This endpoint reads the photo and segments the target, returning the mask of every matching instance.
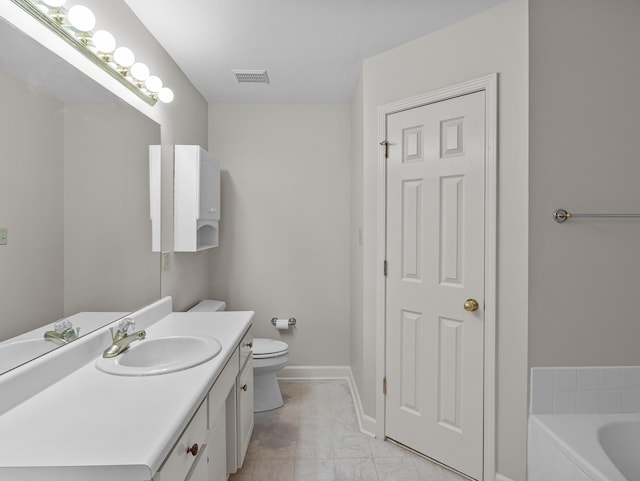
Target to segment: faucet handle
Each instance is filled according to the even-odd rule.
[[[56,333],[61,334],[68,330],[72,328],[72,324],[69,320],[65,318],[62,318],[58,320],[53,324],[53,329]]]
[[[125,318],[120,321],[120,322],[118,326],[118,332],[127,334],[134,331],[135,329],[135,320],[130,318]]]
[[[129,333],[134,331],[135,327],[135,320],[130,318],[123,318],[119,323],[117,328],[114,332],[114,327],[110,328],[112,338],[114,339],[124,337]]]

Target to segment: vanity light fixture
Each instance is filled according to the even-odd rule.
[[[117,48],[116,40],[112,34],[105,30],[92,31],[96,25],[96,18],[92,11],[85,6],[77,4],[68,8],[64,7],[66,0],[10,0],[55,33],[99,67],[110,75],[151,106],[156,104],[158,100],[164,103],[170,103],[175,98],[172,90],[163,86],[162,80],[158,77],[150,74],[149,68],[144,64],[135,61],[135,55],[129,48],[121,46]]]
[[[111,55],[114,51],[116,47],[116,40],[112,34],[104,30],[97,30],[93,35],[92,41],[94,46],[101,57],[106,63],[112,60],[112,56]]]

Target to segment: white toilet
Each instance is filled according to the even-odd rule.
[[[260,412],[272,410],[280,407],[284,404],[275,373],[288,364],[288,344],[278,340],[259,338],[254,338],[252,350],[254,382],[254,412]],[[189,312],[207,312],[222,311],[226,309],[226,302],[214,300],[204,300],[189,310]]]

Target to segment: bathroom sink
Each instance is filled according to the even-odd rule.
[[[148,376],[165,374],[190,368],[206,362],[218,355],[221,349],[220,342],[213,338],[204,336],[168,336],[143,340],[133,344],[124,353],[112,358],[106,358],[100,357],[96,362],[96,368],[106,373],[124,376]]]

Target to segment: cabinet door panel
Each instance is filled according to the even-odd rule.
[[[198,455],[191,470],[185,479],[185,481],[209,481],[207,459],[208,445],[203,445],[201,451]]]
[[[238,459],[238,466],[242,467],[245,455],[248,447],[254,424],[253,401],[254,400],[253,371],[253,365],[252,358],[249,357],[238,378],[238,388],[237,392],[238,398]]]
[[[224,404],[217,414],[212,420],[212,424],[208,446],[208,463],[209,481],[226,481],[227,477],[227,454],[226,445],[227,441],[226,430],[226,410]]]

